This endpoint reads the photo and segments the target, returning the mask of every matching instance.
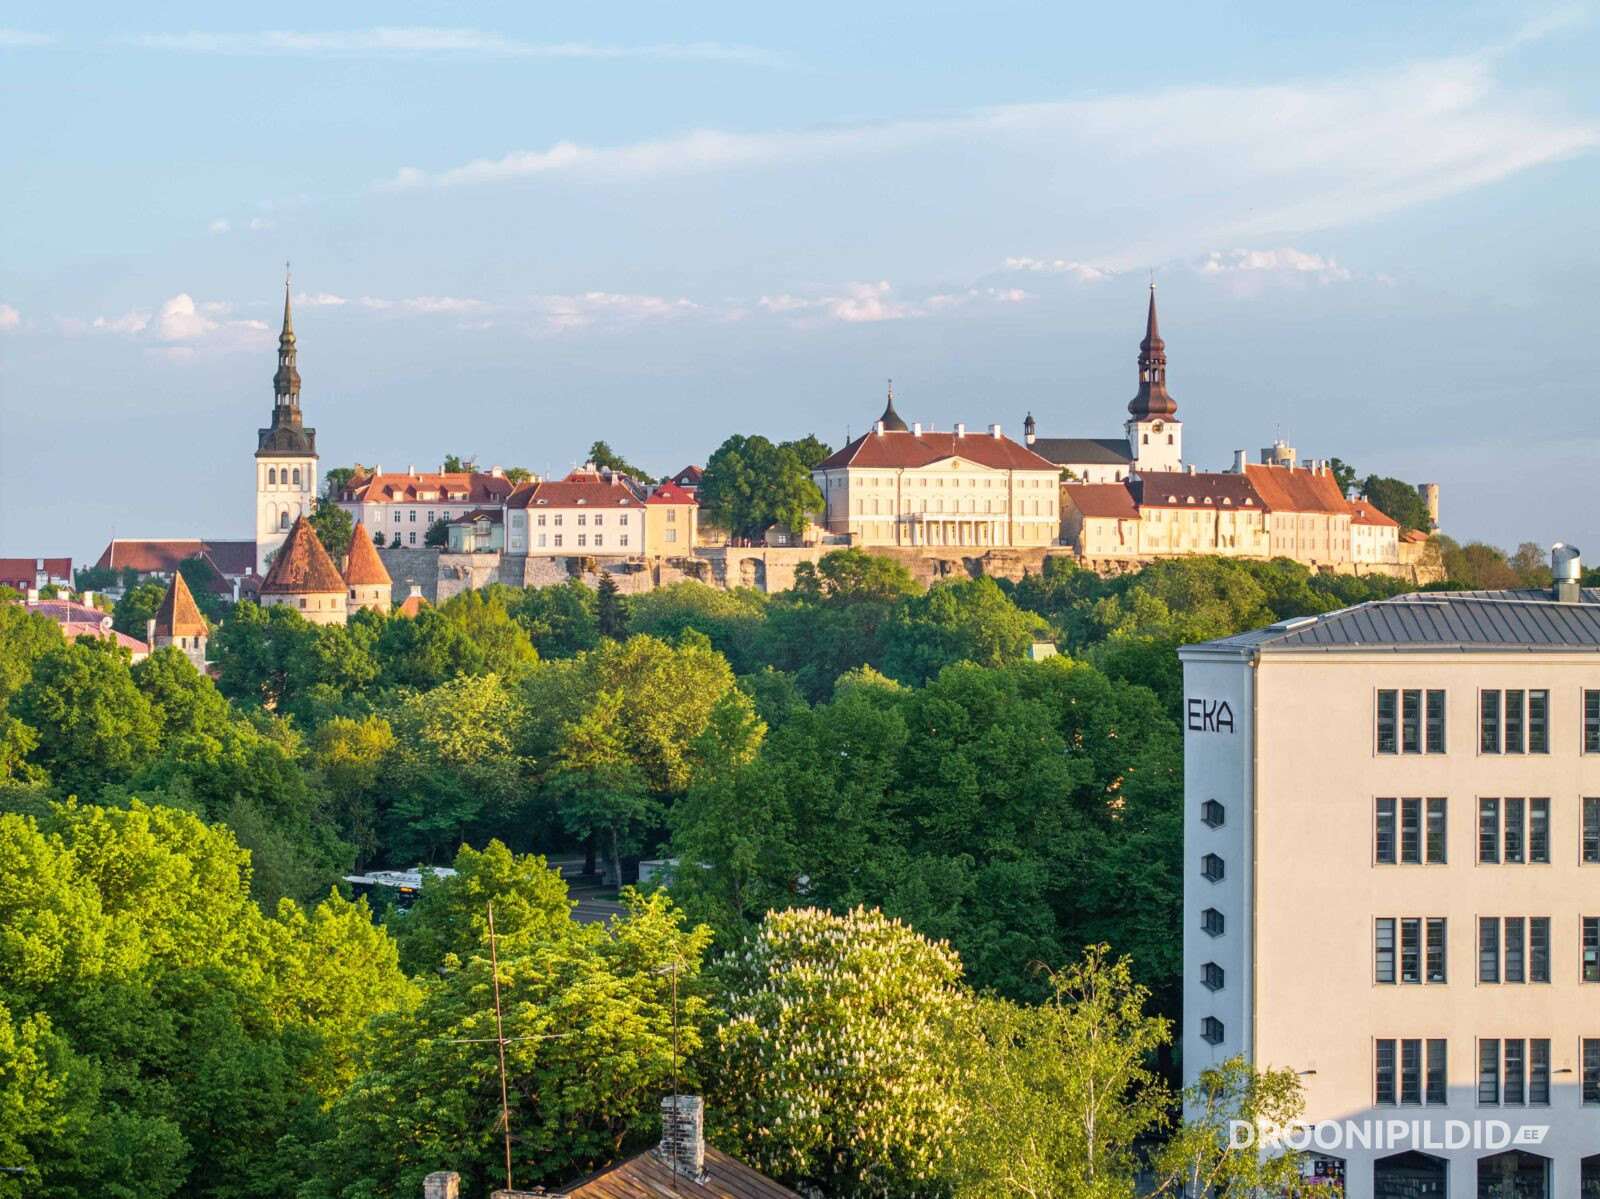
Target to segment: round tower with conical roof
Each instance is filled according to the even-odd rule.
[[[348,591],[347,602],[348,613],[352,616],[364,607],[387,615],[392,605],[392,581],[363,523],[358,522],[354,527],[348,555],[345,562],[343,577]]]

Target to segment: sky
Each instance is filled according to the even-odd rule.
[[[702,461],[730,433],[818,437],[836,446],[877,418],[888,378],[906,419],[1019,432],[1030,411],[1044,436],[1120,436],[1153,271],[1188,461],[1215,470],[1284,436],[1305,457],[1338,457],[1367,472],[1441,484],[1443,529],[1462,541],[1600,544],[1595,482],[1600,436],[1590,354],[1600,250],[1600,11],[1589,5],[1436,3],[1067,5],[1006,2],[710,4],[617,1],[604,4],[0,4],[0,555],[97,557],[111,537],[251,536],[255,431],[269,419],[286,260],[291,263],[306,423],[316,427],[323,463],[435,468],[447,453],[561,474],[598,438],[652,473]]]

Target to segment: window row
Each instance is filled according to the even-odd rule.
[[[1551,753],[1549,689],[1482,689],[1478,694],[1478,752],[1483,755],[1539,755]],[[1379,689],[1376,693],[1376,753],[1383,755],[1440,754],[1446,753],[1446,690],[1445,689]],[[1600,689],[1582,690],[1582,747],[1585,754],[1600,754]]]
[[[1551,1041],[1547,1038],[1482,1038],[1478,1041],[1476,1101],[1479,1106],[1548,1106],[1551,1101]],[[1381,1038],[1374,1041],[1374,1102],[1380,1106],[1442,1106],[1448,1102],[1447,1040],[1431,1038]],[[1580,1099],[1583,1105],[1600,1105],[1600,1038],[1584,1038],[1581,1043]]]
[[[1552,848],[1552,811],[1549,797],[1480,797],[1477,802],[1477,860],[1479,864],[1550,864]],[[1374,861],[1381,865],[1408,864],[1447,865],[1448,802],[1442,797],[1418,798],[1378,798],[1374,808]],[[1580,858],[1584,864],[1600,864],[1600,797],[1584,797],[1581,802]]]
[[[1448,983],[1448,920],[1443,917],[1378,917],[1373,921],[1374,982],[1380,985],[1440,985]],[[1548,984],[1552,977],[1552,941],[1550,916],[1483,917],[1478,918],[1477,956],[1479,984]],[[1600,917],[1582,917],[1579,950],[1580,980],[1585,983],[1600,983]],[[1220,970],[1214,987],[1207,972],[1202,979],[1211,990],[1221,989]]]
[[[564,534],[558,533],[551,535],[540,533],[536,535],[535,545],[540,548],[547,548],[547,538],[552,538],[548,545],[557,548],[563,547]],[[604,534],[595,533],[591,542],[588,534],[576,534],[576,546],[587,547],[591,545],[596,548],[604,548]],[[619,535],[617,543],[621,548],[627,548],[629,544],[629,535],[625,533]]]

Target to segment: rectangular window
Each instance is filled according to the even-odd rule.
[[[1502,1099],[1506,1105],[1522,1105],[1526,1102],[1525,1085],[1526,1064],[1525,1059],[1525,1041],[1519,1038],[1504,1040],[1504,1068],[1502,1088]]]
[[[629,523],[629,514],[625,512],[619,515],[619,524],[625,528]]]
[[[1380,984],[1392,984],[1396,982],[1395,961],[1396,945],[1395,941],[1396,921],[1392,918],[1378,918],[1375,923],[1375,981]]]
[[[596,513],[594,517],[594,522],[595,526],[602,526],[604,514],[602,513]]]
[[[1426,833],[1426,859],[1429,864],[1444,864],[1447,859],[1447,801],[1443,798],[1431,798],[1426,801],[1427,824]]]
[[[1585,1038],[1582,1042],[1582,1103],[1586,1105],[1600,1104],[1600,1038]]]
[[[1426,981],[1431,984],[1443,984],[1447,982],[1447,923],[1445,918],[1428,918],[1426,922],[1427,968]]]
[[[579,513],[577,517],[577,524],[581,527],[585,527],[587,524],[587,513]]]
[[[1528,823],[1527,838],[1528,862],[1547,864],[1549,860],[1549,798],[1529,798],[1528,803]]]
[[[1527,693],[1527,752],[1531,754],[1547,754],[1549,750],[1549,705],[1548,690],[1532,690]]]
[[[1499,799],[1486,798],[1479,801],[1480,816],[1479,823],[1479,863],[1484,864],[1491,864],[1500,862],[1499,833]]]
[[[417,510],[413,509],[408,509],[408,519],[410,523],[416,523],[417,517]]]
[[[1418,864],[1422,861],[1421,848],[1421,799],[1408,798],[1401,801],[1401,826],[1400,849],[1401,862],[1409,864]]]
[[[563,524],[563,514],[559,513],[555,513],[552,518],[552,522],[555,527],[561,527]]]
[[[1582,981],[1589,983],[1600,983],[1600,917],[1583,917],[1582,924],[1581,957]]]
[[[1547,1106],[1550,1101],[1550,1066],[1549,1049],[1550,1043],[1548,1039],[1530,1039],[1528,1043],[1528,1104],[1536,1106]]]
[[[1426,1044],[1426,1066],[1427,1070],[1426,1087],[1426,1104],[1431,1105],[1443,1105],[1447,1103],[1447,1042],[1443,1039],[1427,1039]]]
[[[1500,1085],[1499,1066],[1500,1044],[1497,1039],[1481,1039],[1479,1043],[1480,1056],[1479,1069],[1478,1100],[1480,1105],[1498,1105],[1500,1101]]]
[[[1400,921],[1400,978],[1402,983],[1417,984],[1421,982],[1421,921],[1417,918],[1405,918]]]
[[[1375,1103],[1379,1105],[1394,1105],[1397,1099],[1396,1088],[1396,1063],[1395,1059],[1396,1043],[1394,1039],[1380,1039],[1375,1042]]]
[[[677,529],[668,529],[665,533],[665,541],[668,543],[675,543],[677,539]]]
[[[594,545],[600,548],[603,544],[603,534],[599,533],[595,534]]]
[[[1431,754],[1442,754],[1446,752],[1446,715],[1445,690],[1427,690],[1426,695],[1426,753]]]
[[[393,519],[394,523],[400,523],[402,519],[400,509],[395,509],[393,512]]]
[[[578,539],[577,543],[579,547],[585,547],[587,544],[587,534],[581,533],[578,535]],[[582,520],[580,516],[580,524]]]
[[[1502,944],[1503,948],[1503,982],[1519,984],[1526,982],[1525,963],[1525,920],[1520,917],[1506,917],[1503,922]]]
[[[1479,917],[1479,983],[1498,983],[1500,979],[1500,943],[1499,938],[1500,924],[1498,918]]]
[[[1585,797],[1582,802],[1583,813],[1582,852],[1582,861],[1587,864],[1600,864],[1600,797]]]
[[[1422,699],[1420,690],[1408,690],[1402,691],[1401,708],[1401,743],[1402,753],[1415,754],[1422,752],[1422,720],[1421,715]]]
[[[1498,691],[1484,690],[1480,696],[1480,754],[1499,754],[1500,750],[1500,704],[1501,696]]]
[[[553,535],[553,545],[556,549],[562,547],[563,543],[563,534],[557,533]]]
[[[629,542],[628,534],[620,534],[620,545],[625,548],[628,546]]]
[[[1522,864],[1525,860],[1525,801],[1521,798],[1506,798],[1503,802],[1503,821],[1502,860],[1508,864]]]
[[[1396,799],[1377,799],[1376,804],[1375,827],[1375,858],[1379,864],[1393,864],[1397,862],[1396,828]]]
[[[537,537],[537,545],[541,548],[546,547],[547,543],[547,534],[543,533],[539,533]]]
[[[1397,724],[1398,716],[1398,692],[1394,690],[1380,690],[1377,694],[1377,752],[1381,754],[1394,754],[1398,752]]]
[[[1402,1105],[1420,1105],[1423,1100],[1422,1090],[1423,1076],[1422,1045],[1420,1040],[1412,1038],[1401,1040],[1400,1063],[1400,1101]]]
[[[1530,917],[1528,921],[1527,940],[1528,977],[1529,983],[1550,983],[1550,919],[1546,917]]]
[[[542,513],[537,514],[536,522],[539,527],[546,527],[546,514]]]
[[[1525,692],[1520,689],[1509,689],[1504,692],[1502,738],[1503,752],[1507,754],[1519,754],[1525,752],[1525,715],[1524,706]]]
[[[1584,690],[1584,753],[1600,754],[1600,690]]]
[[[411,531],[408,536],[408,543],[414,546],[417,542],[417,534],[415,531]]]

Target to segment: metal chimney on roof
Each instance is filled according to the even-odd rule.
[[[1582,572],[1581,554],[1578,548],[1564,543],[1556,543],[1551,551],[1552,593],[1554,599],[1561,603],[1579,603],[1581,599],[1580,579]]]
[[[1247,451],[1243,449],[1236,449],[1234,452],[1234,458],[1233,473],[1242,475],[1246,473],[1245,471]]]

